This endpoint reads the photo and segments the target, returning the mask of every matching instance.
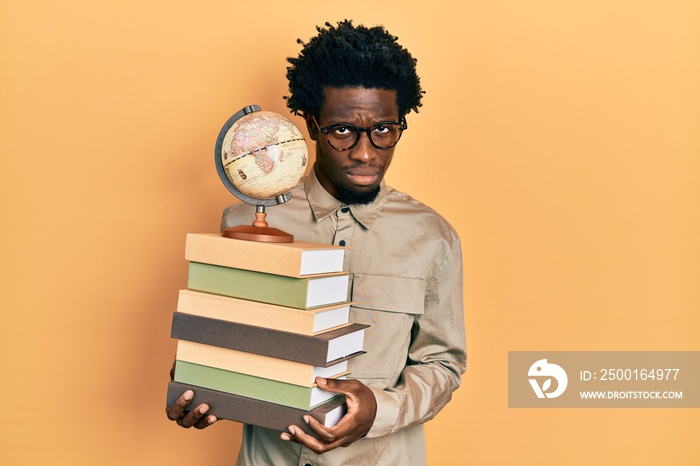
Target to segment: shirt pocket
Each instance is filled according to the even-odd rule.
[[[405,365],[411,340],[411,332],[415,317],[424,313],[426,282],[420,279],[360,274],[354,274],[353,279],[351,298],[354,303],[351,309],[351,321],[370,325],[365,331],[364,349],[366,353],[350,361],[349,366],[352,377],[359,379],[368,385],[383,389],[394,385]]]
[[[351,298],[357,308],[369,309],[387,312],[395,312],[414,315],[424,313],[424,308],[426,285],[426,281],[422,279],[362,274],[354,274],[353,279]]]

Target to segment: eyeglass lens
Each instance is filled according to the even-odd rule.
[[[338,150],[347,150],[351,148],[358,142],[360,132],[367,132],[370,138],[371,143],[376,147],[382,149],[387,149],[393,147],[399,140],[402,133],[402,129],[401,125],[396,123],[387,122],[376,124],[368,128],[360,128],[350,125],[334,125],[328,128],[326,134],[329,144]]]

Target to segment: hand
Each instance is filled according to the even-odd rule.
[[[337,425],[331,428],[325,427],[312,417],[307,415],[304,419],[311,430],[318,438],[307,434],[300,428],[294,425],[289,427],[289,433],[281,433],[281,439],[287,441],[294,441],[303,445],[316,453],[321,454],[339,447],[346,447],[365,435],[370,429],[373,424],[376,414],[376,400],[373,393],[367,386],[356,380],[336,380],[317,377],[316,382],[319,388],[332,392],[346,394],[347,412]]]
[[[191,411],[187,411],[187,407],[194,397],[194,392],[191,390],[186,390],[173,405],[166,407],[166,412],[169,419],[175,422],[182,427],[187,428],[194,427],[198,429],[203,429],[213,424],[218,419],[212,415],[205,416],[210,407],[203,403]]]

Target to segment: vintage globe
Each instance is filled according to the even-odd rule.
[[[308,149],[302,133],[290,120],[276,113],[261,110],[259,106],[247,106],[229,118],[221,130],[217,139],[215,151],[215,162],[220,179],[230,192],[243,201],[256,206],[255,219],[251,225],[240,225],[223,230],[222,235],[226,237],[254,241],[277,242],[293,242],[293,235],[269,226],[266,221],[266,206],[273,206],[286,202],[292,198],[291,190],[299,181],[305,173],[308,162]]]
[[[305,173],[308,161],[308,149],[301,131],[288,119],[274,112],[262,111],[256,106],[248,106],[232,117],[222,129],[216,151],[217,165],[223,182],[232,193],[246,202],[256,205],[273,205],[289,200],[283,196],[296,185]]]

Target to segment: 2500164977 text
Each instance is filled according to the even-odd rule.
[[[612,381],[674,381],[678,379],[680,369],[676,368],[640,369],[626,369],[604,368],[596,372],[586,371],[580,371],[580,380],[585,381],[591,380]]]

